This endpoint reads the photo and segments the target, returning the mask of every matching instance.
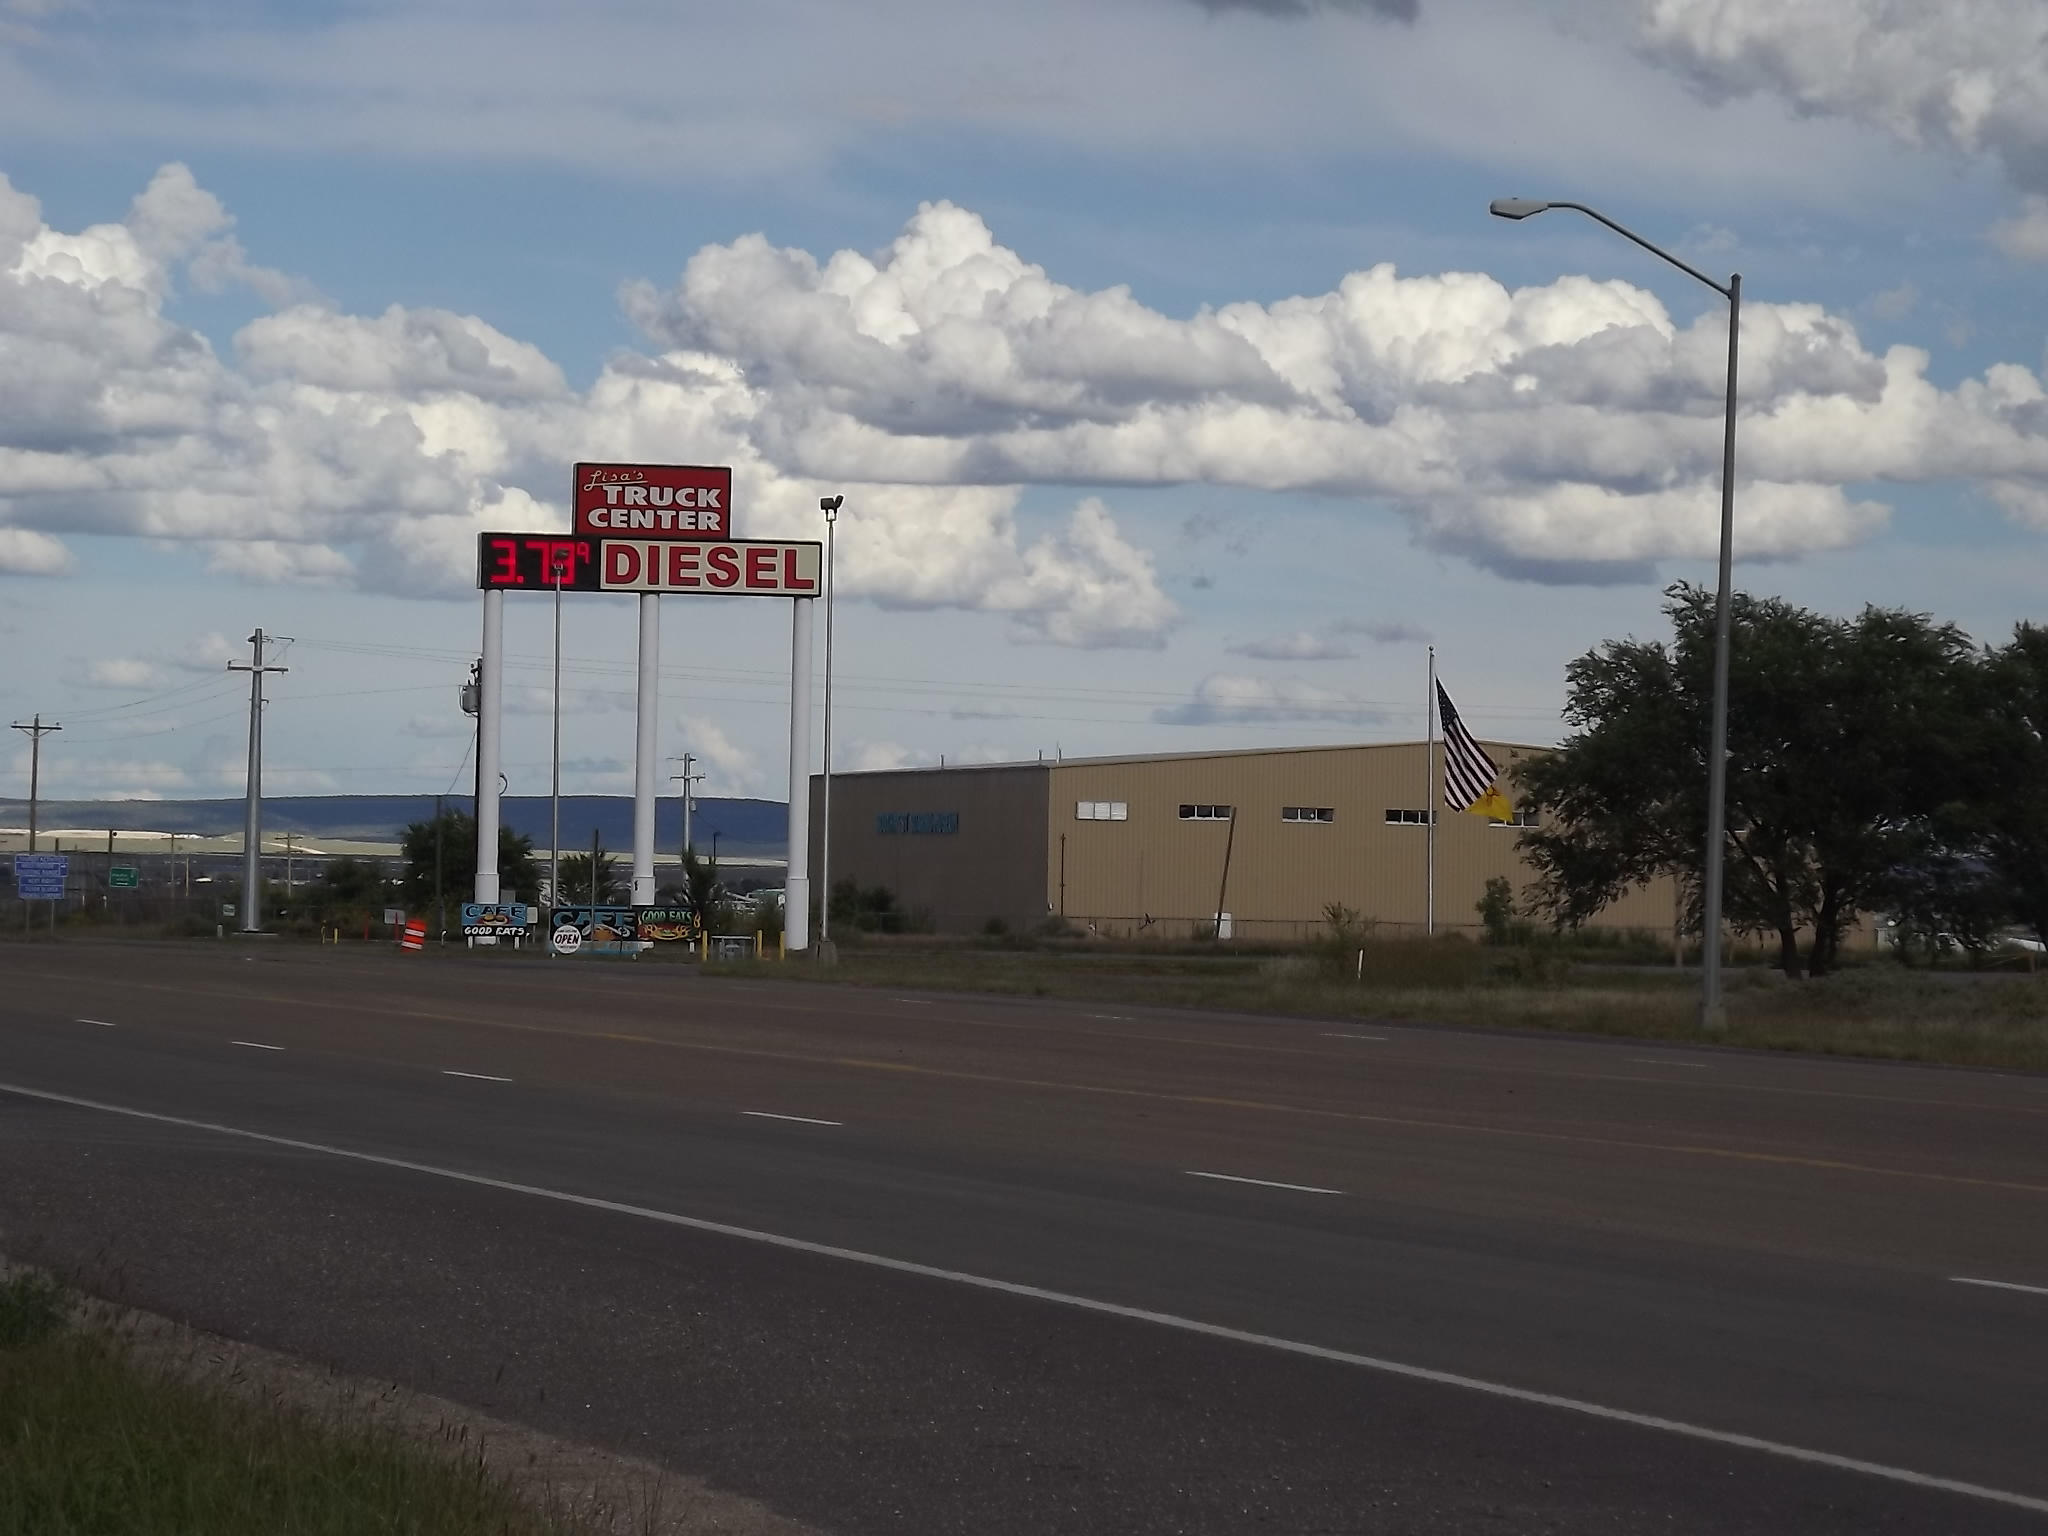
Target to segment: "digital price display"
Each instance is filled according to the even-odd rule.
[[[486,590],[519,589],[523,590],[589,592],[600,590],[600,545],[595,539],[526,533],[484,533],[479,535],[479,587]]]

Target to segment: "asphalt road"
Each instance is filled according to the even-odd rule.
[[[837,1532],[1963,1532],[2048,1529],[2048,1079],[1423,1029],[699,979],[684,968],[229,946],[72,946],[0,949],[0,1248],[190,1323],[648,1456]]]

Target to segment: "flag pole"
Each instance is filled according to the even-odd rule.
[[[1428,648],[1428,672],[1425,719],[1426,723],[1425,790],[1424,800],[1426,833],[1425,932],[1433,937],[1435,914],[1436,832],[1436,681],[1434,647]]]

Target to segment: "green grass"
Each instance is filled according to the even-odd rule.
[[[534,1512],[472,1463],[466,1465],[378,1427],[321,1422],[279,1404],[256,1404],[205,1389],[134,1361],[115,1336],[96,1329],[68,1327],[62,1293],[41,1277],[21,1271],[0,1283],[0,1532],[8,1536],[506,1536],[560,1536],[570,1528]]]
[[[1110,947],[1039,950],[903,944],[843,947],[839,966],[707,966],[716,974],[1301,1016],[1575,1032],[1859,1057],[2048,1071],[2048,975],[1997,977],[1905,970],[1889,963],[1869,963],[1817,981],[1792,982],[1758,966],[1729,971],[1726,1029],[1703,1037],[1696,1022],[1698,974],[1584,963],[1585,958],[1546,949],[1493,948],[1460,939],[1367,941],[1364,981],[1356,980],[1352,964],[1311,953],[1186,953]]]

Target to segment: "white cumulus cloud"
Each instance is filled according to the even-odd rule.
[[[1260,660],[1293,661],[1311,661],[1352,659],[1358,654],[1354,647],[1335,637],[1302,630],[1288,634],[1258,638],[1227,646],[1229,653]]]
[[[1310,721],[1360,723],[1381,719],[1381,712],[1366,704],[1326,689],[1292,679],[1278,679],[1214,672],[1200,681],[1186,701],[1154,712],[1157,723],[1181,725],[1246,724],[1285,721]]]
[[[122,222],[68,235],[47,225],[33,199],[0,182],[0,570],[62,570],[69,532],[187,541],[244,579],[450,596],[472,587],[477,531],[563,528],[566,466],[578,458],[691,459],[732,464],[740,533],[814,536],[819,492],[845,490],[839,569],[846,595],[896,607],[956,607],[1009,616],[1016,639],[1079,647],[1159,645],[1179,618],[1148,551],[1115,518],[1113,488],[1194,483],[1323,494],[1392,509],[1423,542],[1509,576],[1547,580],[1626,580],[1714,548],[1726,315],[1673,316],[1647,289],[1575,276],[1515,290],[1479,273],[1353,272],[1326,293],[1165,315],[1120,288],[1077,290],[1003,245],[976,213],[945,203],[923,206],[883,251],[815,256],[752,236],[700,249],[669,288],[629,284],[621,300],[653,345],[617,353],[587,389],[574,389],[542,350],[470,316],[398,305],[365,317],[297,301],[244,327],[226,357],[165,310],[178,276],[227,235],[228,213],[180,167],[166,167]],[[1791,558],[1856,542],[1884,523],[1884,504],[1845,487],[1948,479],[1977,483],[2010,510],[2048,486],[2048,399],[2034,370],[2008,362],[1946,390],[1929,381],[1924,351],[1866,348],[1849,320],[1812,303],[1756,304],[1744,310],[1737,536],[1745,558]],[[1019,517],[1024,489],[1086,486],[1050,529]]]

